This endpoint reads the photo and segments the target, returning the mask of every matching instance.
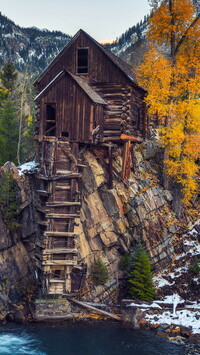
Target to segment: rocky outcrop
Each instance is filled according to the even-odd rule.
[[[82,186],[83,196],[81,214],[81,224],[75,229],[79,236],[78,242],[80,257],[89,267],[96,257],[101,257],[109,268],[111,273],[115,278],[118,271],[118,265],[121,255],[128,253],[133,249],[135,244],[140,240],[145,244],[155,268],[169,264],[172,258],[173,252],[173,240],[176,233],[176,220],[174,215],[170,208],[172,197],[170,192],[163,189],[158,181],[159,171],[155,172],[154,162],[160,148],[158,147],[154,148],[145,143],[143,147],[135,150],[135,166],[137,173],[131,173],[128,184],[123,182],[117,175],[114,180],[113,189],[108,189],[107,182],[107,172],[104,162],[99,160],[95,155],[95,153],[90,151],[85,151],[82,156],[85,167],[83,170]],[[120,173],[122,164],[121,157],[122,155],[120,150],[114,151],[114,168]]]
[[[28,243],[26,230],[32,228],[30,223],[21,225],[17,228],[13,228],[10,232],[5,225],[1,213],[0,215],[0,321],[3,321],[9,314],[14,320],[15,316],[19,319],[19,311],[22,313],[27,312],[27,300],[30,300],[33,295],[33,291],[35,283],[35,277],[33,261]],[[1,170],[9,169],[12,173],[13,177],[17,184],[20,192],[21,198],[20,212],[19,219],[24,222],[25,219],[23,214],[27,207],[30,208],[30,186],[26,178],[21,179],[14,164],[7,162]]]
[[[94,261],[100,257],[108,268],[111,283],[118,284],[118,278],[121,274],[118,265],[122,255],[130,253],[134,248],[138,241],[143,242],[149,254],[155,269],[164,268],[172,261],[174,250],[174,242],[177,230],[177,221],[171,208],[172,196],[170,192],[163,189],[159,181],[160,171],[160,149],[159,145],[147,142],[135,147],[132,157],[132,166],[130,178],[126,183],[119,177],[122,166],[122,155],[121,148],[113,149],[113,165],[114,169],[113,188],[108,189],[108,181],[107,162],[103,155],[96,154],[94,150],[83,149],[80,158],[80,166],[82,170],[81,188],[81,218],[76,223],[74,231],[77,235],[78,263],[87,265],[88,275]],[[3,319],[7,313],[14,310],[12,304],[20,305],[23,301],[24,290],[31,288],[35,281],[36,260],[37,256],[35,247],[38,242],[36,205],[38,201],[37,192],[37,179],[32,175],[19,175],[18,171],[14,165],[10,163],[6,166],[11,170],[20,190],[21,198],[21,205],[18,221],[21,226],[11,233],[7,231],[0,216],[0,279],[1,295],[0,302],[1,318]],[[97,300],[105,299],[97,294]]]

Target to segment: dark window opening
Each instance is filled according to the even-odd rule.
[[[62,137],[69,137],[69,132],[62,132]]]
[[[80,74],[87,74],[88,72],[88,49],[86,48],[80,48],[82,49],[78,49],[77,54],[77,73]]]
[[[45,135],[48,136],[55,136],[56,134],[56,109],[55,104],[47,104],[46,107],[46,124]]]

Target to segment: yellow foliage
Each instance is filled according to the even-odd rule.
[[[160,123],[160,128],[159,135],[164,147],[168,148],[169,156],[165,163],[167,168],[168,174],[181,184],[185,202],[188,203],[198,188],[197,184],[199,172],[199,166],[197,162],[200,157],[200,46],[200,20],[196,22],[196,26],[190,26],[194,21],[196,14],[195,8],[190,0],[173,0],[173,6],[172,13],[170,13],[168,0],[164,2],[155,12],[149,23],[148,37],[152,42],[142,64],[138,70],[137,78],[140,85],[147,89],[148,93],[145,100],[147,104],[150,115],[156,114]],[[174,34],[175,48],[184,35],[182,43],[178,48],[175,58],[170,57],[171,36]]]

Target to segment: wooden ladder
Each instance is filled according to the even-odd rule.
[[[43,180],[45,180],[48,198],[45,204],[45,216],[44,220],[46,224],[46,229],[43,234],[44,247],[42,253],[42,266],[45,294],[61,294],[72,292],[72,281],[71,276],[73,268],[78,267],[77,260],[77,248],[76,235],[73,228],[79,223],[81,202],[80,201],[79,180],[82,176],[78,171],[77,158],[78,160],[78,144],[65,141],[57,141],[52,143],[51,152],[50,156],[46,161],[46,167],[44,170]]]

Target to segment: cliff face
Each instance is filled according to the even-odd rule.
[[[22,226],[16,230],[9,231],[6,227],[0,214],[0,321],[4,320],[8,314],[17,319],[22,309],[26,312],[26,299],[33,294],[32,293],[35,282],[35,278],[33,261],[31,255],[30,244],[27,238],[33,224],[27,223],[23,233],[20,233],[20,229],[23,230]],[[21,197],[21,219],[27,208],[30,209],[30,187],[26,178],[24,177],[20,180],[16,167],[11,163],[7,163],[1,170],[6,169],[10,170],[19,188]]]
[[[83,152],[82,160],[86,166],[83,170],[82,187],[82,192],[83,196],[81,214],[81,223],[76,229],[79,239],[78,243],[79,247],[80,257],[90,267],[91,263],[99,256],[102,258],[109,268],[112,275],[115,275],[118,269],[118,264],[122,255],[130,252],[136,242],[141,241],[145,244],[155,268],[166,266],[171,260],[174,252],[173,245],[173,241],[176,231],[174,215],[170,208],[170,203],[172,197],[169,191],[163,190],[161,186],[157,183],[156,173],[154,169],[156,153],[155,148],[153,150],[148,146],[144,146],[136,149],[134,155],[134,167],[136,174],[132,171],[128,184],[124,183],[118,176],[114,178],[114,185],[112,190],[107,187],[108,176],[104,164],[96,157],[94,153],[87,151]],[[120,172],[122,164],[120,151],[116,151],[113,163],[116,171]],[[154,175],[150,173],[154,170]]]
[[[174,251],[174,242],[176,235],[177,221],[171,209],[172,197],[170,192],[163,189],[159,183],[160,155],[160,147],[151,143],[144,143],[135,147],[132,157],[132,166],[131,175],[127,183],[118,176],[122,166],[122,153],[120,148],[114,150],[113,155],[114,176],[113,181],[113,189],[108,189],[108,175],[106,161],[102,154],[102,159],[95,154],[95,150],[84,149],[81,154],[82,178],[80,187],[82,191],[81,212],[81,218],[76,222],[75,232],[78,236],[77,245],[79,263],[87,264],[87,269],[89,273],[92,263],[99,257],[104,261],[108,268],[111,281],[118,277],[118,265],[122,255],[129,253],[134,247],[138,241],[142,241],[145,245],[155,269],[163,269],[172,262]],[[21,193],[21,209],[18,218],[20,225],[15,232],[9,233],[0,218],[0,287],[1,294],[0,299],[1,319],[5,318],[9,311],[13,312],[13,307],[23,305],[24,295],[32,292],[35,281],[35,273],[37,273],[35,246],[38,242],[37,229],[36,196],[36,179],[31,175],[20,175],[14,164],[10,163],[6,165],[12,173]]]

